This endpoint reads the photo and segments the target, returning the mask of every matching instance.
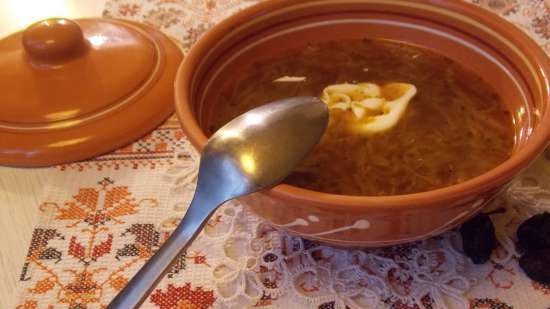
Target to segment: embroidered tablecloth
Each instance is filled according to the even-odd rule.
[[[214,215],[199,237],[144,304],[143,308],[180,309],[233,308],[299,308],[342,309],[346,308],[443,309],[451,308],[492,309],[550,309],[550,286],[538,284],[528,279],[518,267],[513,237],[517,224],[530,215],[550,208],[550,155],[540,157],[532,168],[517,179],[508,192],[499,198],[492,207],[506,207],[506,213],[492,215],[500,245],[486,265],[473,265],[460,252],[460,236],[453,231],[429,240],[378,250],[343,250],[320,245],[274,230],[236,203],[225,205]],[[193,193],[197,169],[198,156],[186,139],[174,117],[152,133],[128,146],[93,160],[50,168],[51,179],[40,202],[40,222],[35,229],[22,272],[18,309],[77,308],[104,308],[168,236],[183,214]],[[109,0],[104,15],[141,21],[160,29],[179,41],[185,51],[206,30],[221,19],[257,1],[246,0]],[[532,36],[550,54],[550,8],[541,0],[469,0],[512,22]]]

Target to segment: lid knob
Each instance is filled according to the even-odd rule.
[[[22,38],[22,43],[26,52],[33,58],[44,60],[60,60],[69,58],[77,54],[85,48],[85,42],[81,28],[77,23],[71,20],[63,18],[53,18],[37,22],[29,26],[24,32]]]

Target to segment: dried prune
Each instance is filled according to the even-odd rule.
[[[536,249],[550,248],[550,213],[546,212],[544,213],[535,215],[522,223],[517,230],[517,236],[520,246],[523,250]]]
[[[545,284],[550,284],[550,248],[543,249],[529,249],[520,257],[519,262],[520,266],[529,278],[540,283]]]
[[[462,238],[463,249],[466,255],[476,264],[482,264],[488,261],[494,248],[495,248],[497,243],[494,226],[488,214],[480,214],[466,222],[460,227],[460,231]]]

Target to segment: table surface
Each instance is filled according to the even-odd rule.
[[[46,174],[47,169],[21,169],[0,167],[0,227],[0,266],[2,278],[0,282],[0,308],[14,308],[17,297],[17,288],[22,265],[28,248],[33,229],[37,222],[39,209],[38,208],[39,203],[37,199],[43,192],[44,185],[50,180]],[[53,0],[43,1],[21,0],[0,0],[0,37],[3,37],[35,21],[52,16],[64,16],[72,18],[95,16],[101,16],[105,0]]]
[[[33,229],[37,222],[38,216],[39,197],[43,194],[45,184],[53,181],[47,169],[21,169],[0,167],[0,225],[0,267],[3,280],[0,280],[0,308],[14,308],[17,297],[16,291],[18,284],[21,269],[28,247]],[[105,1],[71,0],[49,0],[50,9],[46,10],[41,6],[35,7],[34,11],[28,11],[30,0],[0,0],[0,38],[24,26],[24,24],[51,15],[65,14],[69,17],[94,16],[101,15]],[[549,6],[550,0],[545,0]],[[27,12],[21,13],[24,8]],[[58,175],[54,177],[62,177]]]

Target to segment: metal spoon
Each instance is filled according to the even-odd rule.
[[[282,182],[318,142],[323,134],[328,122],[328,112],[324,103],[314,97],[296,97],[271,103],[252,110],[236,118],[223,127],[210,138],[203,151],[200,162],[197,185],[194,197],[185,215],[173,233],[156,253],[138,272],[107,307],[111,309],[123,309],[138,308],[165,274],[178,255],[184,252],[216,209],[226,201],[255,192],[269,188]]]

